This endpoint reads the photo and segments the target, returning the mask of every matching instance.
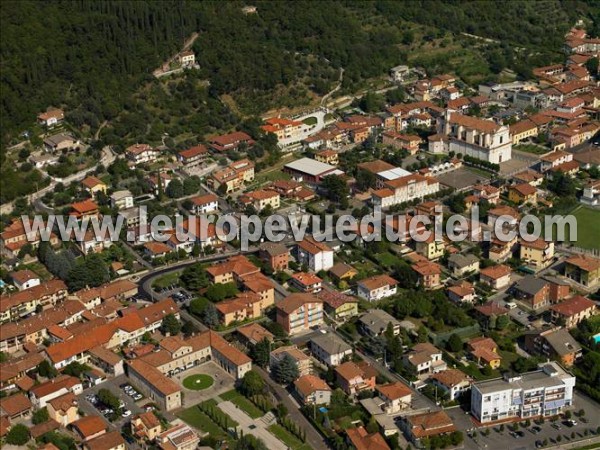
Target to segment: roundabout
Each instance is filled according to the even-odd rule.
[[[197,374],[193,375],[184,378],[183,382],[183,386],[188,389],[197,391],[206,389],[212,386],[215,380],[209,375],[203,374]]]

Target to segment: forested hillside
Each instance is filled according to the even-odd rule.
[[[401,2],[382,0],[372,2],[352,1],[330,1],[256,2],[258,14],[244,15],[241,11],[244,2],[151,1],[65,0],[42,1],[3,1],[0,19],[2,30],[0,87],[3,143],[33,122],[36,114],[49,106],[64,106],[75,123],[87,123],[93,128],[106,119],[111,120],[133,107],[133,95],[151,76],[151,72],[176,51],[193,31],[201,33],[194,46],[201,69],[199,77],[210,81],[210,97],[215,100],[228,93],[247,114],[255,114],[291,99],[324,94],[337,80],[340,66],[345,69],[344,88],[348,91],[368,78],[383,75],[391,66],[406,62],[408,49],[415,51],[414,37],[405,31],[420,23],[441,36],[466,32],[502,41],[505,49],[485,57],[497,69],[514,64],[515,55],[509,46],[530,47],[539,53],[560,51],[563,33],[579,18],[600,16],[598,2],[545,0],[537,2],[521,1],[462,2],[439,0]],[[416,39],[433,39],[433,33],[417,35]],[[277,91],[284,86],[288,91]]]

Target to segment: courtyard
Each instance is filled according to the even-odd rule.
[[[222,393],[229,391],[234,388],[235,382],[234,378],[222,369],[216,363],[208,361],[190,369],[173,376],[172,379],[181,385],[184,393],[183,400],[183,407],[186,408],[214,397]],[[200,379],[200,383],[195,382]]]

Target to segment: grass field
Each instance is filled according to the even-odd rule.
[[[310,448],[307,444],[303,444],[298,438],[290,433],[284,428],[278,424],[273,424],[266,429],[288,446],[291,450],[309,450]]]
[[[183,381],[183,386],[191,390],[203,390],[208,388],[213,385],[214,381],[212,377],[208,375],[204,374],[197,374],[186,377]]]
[[[522,144],[514,147],[517,150],[533,154],[541,155],[547,153],[551,150],[550,149],[536,145],[530,144]]]
[[[316,117],[312,116],[303,120],[303,123],[309,126],[312,126],[317,124],[318,123],[318,119]]]
[[[598,239],[598,225],[600,222],[600,210],[584,207],[577,209],[572,213],[577,218],[577,242],[573,242],[573,244],[579,247],[593,249],[600,249],[600,239]]]
[[[254,419],[262,417],[265,414],[258,408],[248,399],[234,389],[219,395],[221,399],[232,402],[242,410],[249,416]]]
[[[200,405],[205,406],[212,408],[217,416],[219,416],[223,423],[227,417],[228,421],[229,427],[237,427],[239,424],[228,415],[220,409],[218,408],[218,404],[215,399],[210,399],[201,403]],[[218,419],[217,422],[221,422]]]
[[[179,284],[179,272],[172,272],[174,273],[169,273],[157,278],[152,284],[152,287],[156,289],[161,289],[169,286]]]
[[[177,416],[189,425],[195,428],[208,433],[214,437],[223,438],[227,437],[227,434],[203,412],[197,406],[193,406],[177,414]]]

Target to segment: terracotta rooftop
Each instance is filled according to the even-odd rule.
[[[78,430],[79,434],[85,439],[89,437],[105,430],[108,428],[104,420],[99,416],[92,415],[90,416],[86,416],[76,421],[71,424],[72,427]]]
[[[510,189],[517,191],[517,192],[523,196],[529,196],[535,194],[537,191],[537,189],[528,183],[521,183],[523,184],[518,184],[510,187]]]
[[[274,335],[258,323],[253,323],[237,328],[237,332],[250,341],[261,342],[264,338],[272,342],[274,338]]]
[[[461,371],[457,369],[448,369],[434,374],[430,377],[437,381],[441,384],[448,387],[452,387],[456,386],[465,381],[469,381],[469,377]]]
[[[381,288],[387,286],[393,287],[397,285],[398,281],[386,274],[381,274],[383,275],[378,275],[364,279],[358,282],[358,286],[363,286],[370,291]]]
[[[119,431],[111,431],[93,439],[88,441],[84,444],[84,448],[90,450],[107,450],[115,448],[121,446],[126,446],[125,442]]]
[[[456,430],[455,426],[449,416],[443,411],[438,411],[427,413],[414,415],[405,417],[411,428],[412,434],[417,438],[421,438],[438,434],[452,432]]]
[[[404,384],[400,382],[395,382],[382,385],[376,386],[377,391],[378,391],[386,397],[391,400],[396,400],[413,394],[410,388]]]
[[[306,293],[293,293],[277,304],[276,307],[280,310],[289,315],[302,306],[309,303],[322,303],[322,301],[310,294]]]
[[[296,390],[301,393],[305,397],[319,390],[327,391],[331,391],[331,389],[324,380],[314,375],[304,375],[297,379],[294,383]]]
[[[575,266],[585,271],[589,272],[597,270],[600,268],[600,260],[586,255],[574,255],[569,258],[565,261],[567,264]]]
[[[585,297],[577,295],[573,297],[562,302],[552,306],[551,310],[561,315],[569,317],[573,316],[582,312],[590,308],[596,308],[596,304],[594,301],[590,300]]]
[[[363,426],[356,428],[348,428],[346,431],[348,438],[356,450],[390,450],[390,448],[381,434],[377,432],[369,434]]]
[[[19,393],[14,395],[0,399],[0,409],[4,411],[8,416],[14,416],[18,414],[22,413],[31,409],[32,405],[28,397],[21,393]]]
[[[480,275],[496,280],[510,274],[512,271],[510,267],[505,265],[498,265],[489,267],[480,270]]]
[[[474,129],[481,132],[486,133],[494,133],[498,131],[501,127],[493,121],[481,119],[456,113],[450,114],[449,122],[469,129]]]
[[[307,252],[314,255],[323,252],[330,252],[333,250],[323,242],[317,242],[314,238],[309,236],[302,241],[296,245],[301,248]]]

